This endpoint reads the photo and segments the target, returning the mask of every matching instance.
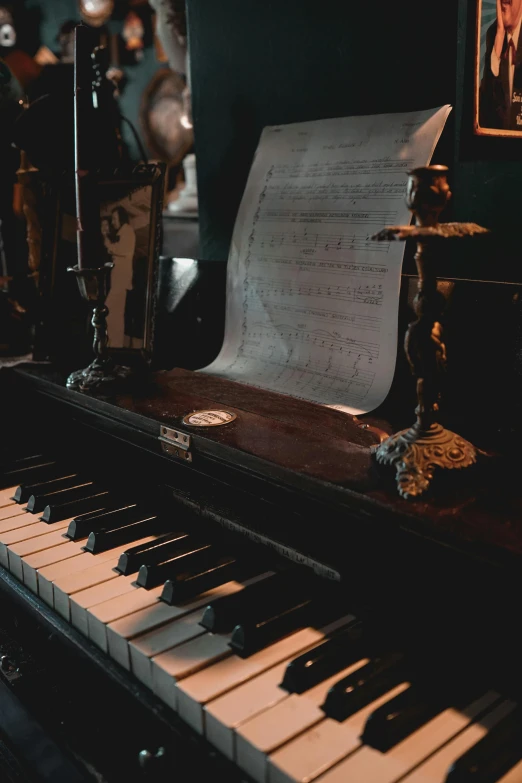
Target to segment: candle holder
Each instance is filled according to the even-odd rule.
[[[413,304],[417,318],[409,324],[405,339],[405,352],[412,371],[416,378],[417,401],[416,422],[408,429],[398,432],[371,449],[378,463],[394,466],[399,494],[406,498],[419,496],[428,489],[436,468],[447,469],[461,469],[476,463],[477,450],[472,444],[457,434],[446,429],[437,421],[440,393],[440,376],[446,367],[446,351],[440,319],[445,303],[444,298],[437,288],[436,264],[437,260],[437,247],[443,239],[462,238],[485,233],[489,231],[473,223],[438,223],[438,217],[451,196],[447,179],[448,167],[436,165],[417,168],[410,172],[407,187],[406,203],[415,218],[415,226],[389,226],[372,237],[378,241],[417,240],[415,259],[418,273],[418,289]]]
[[[115,364],[108,353],[108,338],[107,321],[108,309],[105,304],[109,288],[110,274],[114,264],[110,262],[99,268],[80,268],[76,266],[67,270],[75,274],[82,297],[94,306],[91,323],[94,328],[93,350],[96,358],[87,368],[73,372],[68,378],[66,384],[68,388],[84,392],[95,392],[107,389],[112,385],[128,377],[130,368]]]

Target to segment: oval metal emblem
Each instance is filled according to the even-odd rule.
[[[229,423],[233,421],[237,418],[236,414],[223,410],[200,410],[187,415],[183,419],[183,423],[190,426],[201,427],[221,426]]]

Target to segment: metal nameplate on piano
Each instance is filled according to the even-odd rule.
[[[192,455],[190,451],[191,440],[191,436],[187,434],[165,426],[161,426],[159,439],[163,453],[183,460],[188,462],[192,462]]]
[[[238,416],[234,413],[223,410],[199,410],[186,415],[183,419],[183,423],[190,426],[199,427],[207,427],[220,426],[228,424],[235,420]]]

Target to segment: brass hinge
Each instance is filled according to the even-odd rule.
[[[190,435],[162,425],[160,428],[160,434],[159,439],[163,453],[183,460],[188,462],[192,462],[192,455],[190,451],[191,439]]]

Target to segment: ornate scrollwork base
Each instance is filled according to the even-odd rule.
[[[432,479],[435,468],[451,469],[468,467],[476,462],[477,452],[472,444],[460,436],[444,428],[438,423],[433,424],[428,430],[422,430],[416,422],[411,428],[398,432],[371,449],[378,463],[394,466],[396,470],[396,478],[399,494],[406,498],[419,496],[427,490]]]
[[[78,391],[96,393],[104,390],[108,391],[112,391],[112,387],[116,387],[119,382],[126,380],[129,376],[131,371],[129,367],[118,365],[109,360],[104,362],[95,359],[88,367],[74,372],[70,374],[66,382],[67,388]]]

